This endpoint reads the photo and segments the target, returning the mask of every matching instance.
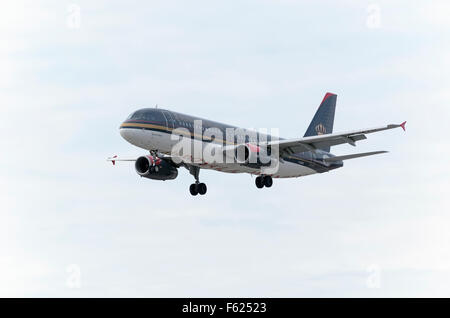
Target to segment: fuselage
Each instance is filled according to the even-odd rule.
[[[203,149],[209,145],[220,147],[236,145],[242,143],[258,144],[258,141],[280,139],[270,135],[248,130],[225,124],[163,109],[155,108],[145,108],[133,112],[120,126],[120,134],[128,142],[138,147],[151,151],[157,151],[164,154],[170,154],[174,146],[181,139],[189,140],[193,145]],[[192,164],[203,169],[212,169],[223,172],[234,173],[245,173],[270,175],[275,178],[290,178],[325,172],[344,166],[342,161],[326,162],[322,159],[333,157],[331,153],[319,149],[298,153],[281,153],[278,160],[276,170],[269,170],[265,167],[244,165],[237,163],[206,162],[202,156],[196,157],[194,151],[191,155]],[[241,139],[233,137],[232,139],[226,138],[228,129],[237,129],[248,133]],[[175,133],[178,138],[172,138]]]

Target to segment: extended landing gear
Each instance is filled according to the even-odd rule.
[[[192,185],[191,183],[189,190],[191,194],[191,195],[195,196],[198,194],[202,195],[206,194],[207,190],[207,188],[206,184],[202,183],[193,183]]]
[[[205,183],[200,183],[199,181],[199,177],[200,167],[190,166],[188,167],[190,174],[194,175],[195,181],[196,179],[195,183],[191,184],[189,188],[191,195],[195,196],[198,194],[202,195],[206,194],[207,190],[207,187]]]
[[[272,186],[273,182],[272,177],[270,176],[258,176],[257,178],[256,176],[255,183],[257,188],[263,188],[264,186],[269,188],[270,187]]]

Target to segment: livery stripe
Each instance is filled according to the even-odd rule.
[[[291,155],[283,157],[284,160],[310,168],[318,172],[324,172],[329,171],[331,167],[323,164],[319,161],[313,161],[302,158],[296,156]],[[120,125],[120,128],[133,129],[142,129],[161,132],[170,133],[174,130],[165,126],[155,124],[145,123],[144,122],[140,123],[125,122]],[[190,132],[189,137],[193,139],[209,142],[203,138],[210,138]],[[215,139],[217,141],[223,144],[224,143],[234,145],[237,143],[229,142],[225,140]],[[179,127],[185,130],[190,130],[184,127]],[[181,134],[186,132],[180,131]],[[184,137],[187,137],[186,133]]]
[[[170,133],[175,129],[169,128],[165,126],[145,123],[135,123],[127,122],[122,124],[121,124],[120,128],[143,129],[162,132],[169,133]],[[193,139],[200,140],[206,142],[210,142],[212,137],[196,134],[192,132],[187,128],[183,127],[178,127],[184,129],[179,131],[180,133],[185,135],[187,137],[185,130],[189,130],[190,138]],[[223,144],[223,143],[228,144],[234,145],[236,143],[225,140],[223,140],[216,138],[215,139],[215,140]]]

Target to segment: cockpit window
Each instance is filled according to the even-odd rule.
[[[163,122],[165,119],[162,114],[159,110],[147,109],[142,109],[144,110],[139,110],[130,115],[128,119],[134,120],[138,120],[156,122]]]
[[[130,119],[137,120],[146,120],[145,115],[146,111],[144,110],[139,110],[135,112],[134,112]]]

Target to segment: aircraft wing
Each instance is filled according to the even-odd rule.
[[[271,146],[278,146],[280,154],[283,152],[294,153],[309,151],[313,151],[325,147],[343,144],[349,144],[355,146],[356,141],[367,139],[366,134],[398,128],[400,127],[405,130],[406,121],[401,124],[391,124],[384,126],[374,128],[357,130],[340,133],[325,134],[321,135],[300,138],[296,139],[276,140],[268,142],[266,145]]]
[[[158,153],[157,156],[159,158],[170,160],[174,162],[176,164],[178,164],[185,161],[187,159],[182,157],[169,155],[161,153]],[[115,156],[109,157],[106,160],[110,162],[112,162],[112,163],[114,166],[117,161],[135,161],[140,157],[118,157],[117,155],[113,155]]]
[[[336,156],[329,158],[322,159],[324,160],[322,161],[329,162],[333,162],[347,160],[357,158],[374,155],[379,154],[387,153],[387,151],[373,151],[375,152],[370,152],[353,154],[340,156]]]

